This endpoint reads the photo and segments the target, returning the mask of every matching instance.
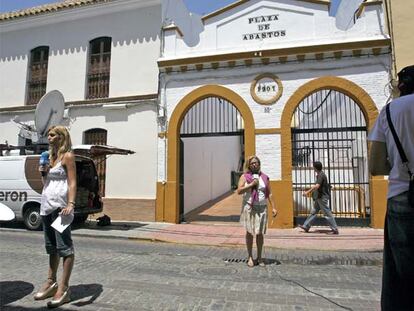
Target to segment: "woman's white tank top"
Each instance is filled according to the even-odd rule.
[[[52,167],[47,175],[44,187],[43,187],[41,203],[40,214],[43,216],[48,215],[54,211],[59,208],[65,208],[68,203],[68,189],[67,174],[60,160],[54,167]]]

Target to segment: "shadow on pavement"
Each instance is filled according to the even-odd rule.
[[[103,291],[103,288],[101,284],[78,284],[80,285],[70,286],[71,294],[71,300],[70,304],[74,305],[78,307],[79,307],[91,304],[98,298]],[[84,298],[88,298],[87,300],[83,300]]]
[[[27,282],[21,281],[0,281],[0,310],[3,310],[3,307],[8,304],[19,300],[33,292],[34,288],[33,284]]]
[[[189,223],[208,222],[223,222],[238,223],[240,218],[240,215],[236,214],[238,215],[217,216],[219,215],[197,215],[197,217],[194,217],[190,219],[188,219],[184,216],[185,221]]]
[[[119,230],[124,231],[133,230],[133,229],[147,226],[149,224],[143,223],[126,223],[118,222],[114,224],[107,226],[97,226],[96,222],[92,221],[88,221],[84,223],[78,223],[76,222],[72,223],[71,228],[73,230],[83,229],[103,231]],[[4,222],[0,222],[0,228],[20,229],[24,229],[28,231],[24,225],[22,221],[15,221]],[[37,231],[43,231],[41,229]]]
[[[46,299],[45,302],[45,306],[43,307],[34,308],[34,307],[15,306],[5,306],[3,310],[2,308],[1,311],[26,311],[24,310],[33,311],[43,311],[58,310],[62,310],[59,308],[55,309],[51,309],[46,306]],[[64,310],[67,311],[76,311],[73,309],[67,308],[65,304],[64,306],[65,306]]]
[[[281,262],[280,261],[275,259],[263,258],[263,259],[265,263],[265,265],[281,265]]]
[[[46,307],[46,299],[45,302],[45,306],[38,308],[19,306],[7,306],[7,305],[17,301],[32,293],[34,288],[33,284],[22,281],[2,281],[0,284],[0,310],[4,311],[25,310],[51,310]],[[80,307],[91,304],[100,296],[103,291],[103,288],[101,284],[79,284],[81,285],[70,286],[71,292],[71,302],[68,303],[67,306],[73,305],[77,307]],[[71,309],[65,308],[66,311]],[[89,298],[86,301],[85,298]]]
[[[21,229],[25,229],[24,223],[19,221],[13,220],[12,221],[4,222],[0,222],[0,227],[6,228]]]
[[[126,231],[131,230],[142,227],[147,226],[147,224],[143,223],[123,223],[121,222],[113,224],[106,226],[98,226],[96,222],[95,222],[89,221],[91,222],[79,223],[74,223],[70,226],[72,230],[84,229],[102,231],[109,231],[113,230],[122,231]]]

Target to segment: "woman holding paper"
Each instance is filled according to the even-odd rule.
[[[57,307],[70,301],[69,282],[74,262],[74,249],[69,226],[61,233],[56,230],[52,227],[52,223],[59,217],[67,222],[73,220],[76,191],[76,174],[75,157],[71,150],[71,140],[68,130],[62,126],[55,126],[50,128],[48,132],[49,152],[49,165],[41,165],[38,171],[42,172],[42,180],[44,185],[40,213],[42,217],[46,251],[49,255],[49,268],[47,281],[43,285],[39,291],[34,295],[34,300],[42,300],[50,297],[54,297],[47,304],[48,307]],[[60,257],[63,257],[63,272],[61,281],[57,283],[57,273]]]
[[[254,235],[256,236],[257,254],[257,258],[256,263],[261,266],[265,265],[264,261],[262,258],[262,250],[264,242],[264,234],[266,233],[267,225],[267,203],[269,203],[272,208],[272,214],[274,218],[277,213],[273,200],[271,190],[269,183],[269,177],[260,170],[260,159],[256,156],[250,156],[246,161],[244,174],[240,177],[238,185],[237,194],[243,194],[242,212],[240,219],[241,224],[246,228],[246,243],[248,254],[248,266],[252,268],[255,264],[252,253]]]

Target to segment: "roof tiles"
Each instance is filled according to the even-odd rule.
[[[48,13],[50,12],[59,11],[72,8],[90,5],[103,2],[109,2],[113,0],[66,0],[62,1],[44,5],[34,7],[0,14],[0,21],[7,21],[30,16]]]

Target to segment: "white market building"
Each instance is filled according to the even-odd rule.
[[[158,176],[156,217],[158,221],[179,222],[184,214],[230,190],[231,172],[241,170],[240,159],[255,154],[261,158],[263,171],[268,174],[280,213],[273,227],[290,228],[309,212],[310,200],[302,197],[301,192],[313,183],[312,161],[319,160],[324,164],[332,186],[332,209],[340,224],[349,225],[355,223],[381,227],[385,208],[384,179],[370,177],[367,168],[367,132],[372,125],[380,109],[389,100],[390,62],[390,40],[384,25],[384,13],[381,1],[368,1],[355,16],[356,24],[348,31],[337,30],[334,17],[329,16],[329,0],[242,0],[203,17],[201,26],[190,31],[183,26],[171,25],[164,28],[163,54],[158,62],[160,69],[160,107],[165,120],[158,142]]]
[[[328,169],[333,188],[333,209],[344,224],[358,223],[382,228],[386,180],[368,176],[366,134],[381,108],[389,98],[388,83],[390,79],[390,40],[385,27],[382,1],[368,1],[357,15],[356,24],[347,32],[336,29],[334,18],[329,16],[329,0],[242,0],[203,17],[201,22],[192,21],[192,31],[172,25],[162,28],[162,1],[150,0],[82,0],[64,2],[0,16],[0,143],[25,144],[24,133],[14,120],[31,125],[33,121],[35,104],[44,92],[57,89],[65,95],[65,125],[69,126],[74,144],[97,142],[133,150],[135,155],[110,157],[102,169],[105,188],[105,207],[118,214],[118,220],[128,213],[129,220],[148,220],[179,222],[185,214],[231,190],[231,179],[236,177],[245,156],[256,154],[261,158],[263,170],[269,175],[280,215],[272,226],[283,228],[290,227],[308,212],[310,203],[300,197],[300,191],[312,182],[313,176],[310,166],[313,160],[321,160]]]

